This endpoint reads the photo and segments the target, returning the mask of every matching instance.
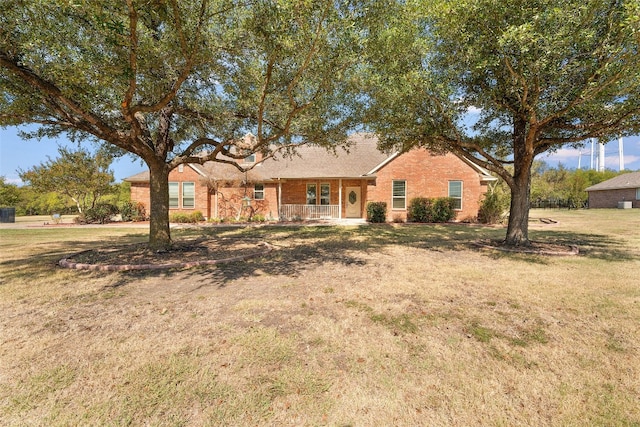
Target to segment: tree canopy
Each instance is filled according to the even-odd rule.
[[[536,156],[568,144],[576,146],[591,137],[607,139],[637,133],[640,128],[640,5],[637,1],[571,0],[462,0],[456,1],[436,0],[431,2],[411,1],[393,3],[396,17],[371,39],[370,84],[368,92],[372,102],[367,124],[381,136],[384,145],[408,149],[416,145],[438,150],[449,150],[486,168],[501,177],[511,189],[511,201],[509,224],[505,243],[511,245],[529,245],[528,220],[532,164]]]
[[[317,1],[165,0],[30,1],[8,0],[0,3],[0,125],[40,124],[39,130],[30,136],[54,136],[64,133],[73,138],[98,140],[144,159],[151,173],[150,246],[166,250],[171,244],[168,217],[168,172],[180,164],[239,159],[260,150],[266,157],[302,141],[329,146],[346,141],[347,132],[357,124],[356,110],[360,100],[355,91],[353,73],[360,56],[356,21],[359,8],[350,2]],[[243,138],[250,131],[256,138]]]

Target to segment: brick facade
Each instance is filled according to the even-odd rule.
[[[392,181],[397,180],[406,180],[406,206],[408,207],[410,200],[416,197],[436,198],[449,196],[449,181],[462,181],[462,209],[456,212],[456,221],[477,219],[481,198],[487,190],[487,185],[480,181],[479,173],[467,163],[453,154],[434,155],[425,150],[412,150],[395,159],[384,166],[376,173],[377,177],[376,181],[369,184],[367,191],[367,201],[383,201],[387,203],[387,221],[400,220],[404,221],[407,217],[407,209],[393,209],[392,196]]]
[[[618,202],[625,201],[632,201],[632,208],[640,208],[640,200],[636,199],[637,191],[635,188],[627,188],[625,189],[614,189],[595,191],[588,191],[589,208],[618,208]]]
[[[387,203],[387,221],[406,220],[408,206],[411,199],[417,197],[427,197],[432,198],[449,196],[449,181],[462,181],[462,207],[455,216],[458,221],[476,219],[481,199],[488,187],[481,179],[481,172],[453,154],[434,155],[425,150],[419,149],[397,156],[375,170],[373,176],[366,175],[370,170],[364,171],[362,178],[317,178],[272,180],[267,178],[264,184],[264,199],[258,201],[254,196],[254,183],[249,183],[246,188],[242,182],[228,183],[221,183],[216,186],[208,185],[208,180],[198,170],[187,165],[174,169],[169,176],[169,182],[193,182],[195,186],[195,208],[182,208],[182,185],[179,185],[179,209],[170,209],[170,213],[199,211],[207,218],[233,218],[250,216],[248,208],[242,204],[242,199],[247,195],[251,200],[252,213],[277,220],[279,203],[286,205],[306,205],[307,184],[316,184],[319,205],[321,183],[330,185],[330,205],[341,205],[342,209],[340,217],[347,218],[347,188],[358,187],[361,194],[359,210],[362,218],[366,218],[366,204],[371,201],[383,201]],[[149,213],[149,183],[131,180],[131,200],[143,203]],[[393,209],[392,196],[392,184],[394,180],[406,180],[406,209]]]

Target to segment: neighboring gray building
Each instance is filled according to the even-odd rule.
[[[640,172],[634,172],[630,173],[626,173],[587,188],[589,204],[589,208],[618,208],[622,201],[625,207],[629,207],[629,202],[633,208],[640,208]]]

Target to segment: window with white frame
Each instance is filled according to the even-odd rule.
[[[320,205],[330,205],[330,184],[326,183],[327,184],[320,184]]]
[[[462,210],[462,203],[463,185],[462,181],[449,181],[448,197],[453,199],[453,208],[456,210]]]
[[[244,158],[244,162],[247,163],[255,163],[256,161],[256,155],[255,153],[251,153],[246,157]]]
[[[307,184],[306,189],[306,204],[309,205],[316,205],[317,203],[317,188],[316,184]]]
[[[177,182],[169,182],[169,207],[170,209],[174,209],[179,208],[179,183]]]
[[[195,182],[182,182],[182,208],[195,208]]]
[[[394,180],[392,183],[392,209],[406,209],[406,180]]]
[[[255,184],[254,187],[254,199],[257,200],[263,200],[264,198],[264,184]]]
[[[637,188],[636,191],[636,200],[640,200],[640,188]]]

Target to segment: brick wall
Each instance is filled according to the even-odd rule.
[[[144,204],[146,213],[148,216],[150,212],[150,187],[149,183],[131,182],[131,194],[130,198],[132,202]]]
[[[277,218],[277,185],[268,183],[264,185],[264,200],[258,200],[254,199],[254,185],[250,183],[245,192],[245,186],[238,187],[224,186],[218,188],[211,196],[211,207],[212,217],[223,219],[228,218],[245,217],[249,216],[250,210],[244,206],[242,200],[245,196],[251,198],[251,206],[253,215],[261,215],[268,219],[271,218]],[[217,216],[215,213],[217,208]]]
[[[592,191],[588,192],[589,202],[589,208],[617,208],[620,201],[632,201],[632,208],[640,208],[640,200],[636,200],[636,189],[630,188],[628,189]]]
[[[448,197],[449,181],[463,181],[462,209],[456,213],[456,221],[476,218],[480,204],[481,197],[487,190],[487,185],[480,182],[479,173],[465,162],[453,154],[434,155],[423,149],[415,149],[396,158],[377,172],[377,181],[368,185],[366,201],[383,201],[387,203],[387,221],[406,220],[407,210],[401,209],[393,210],[392,205],[392,180],[406,180],[406,205],[408,206],[411,199],[417,197]]]

